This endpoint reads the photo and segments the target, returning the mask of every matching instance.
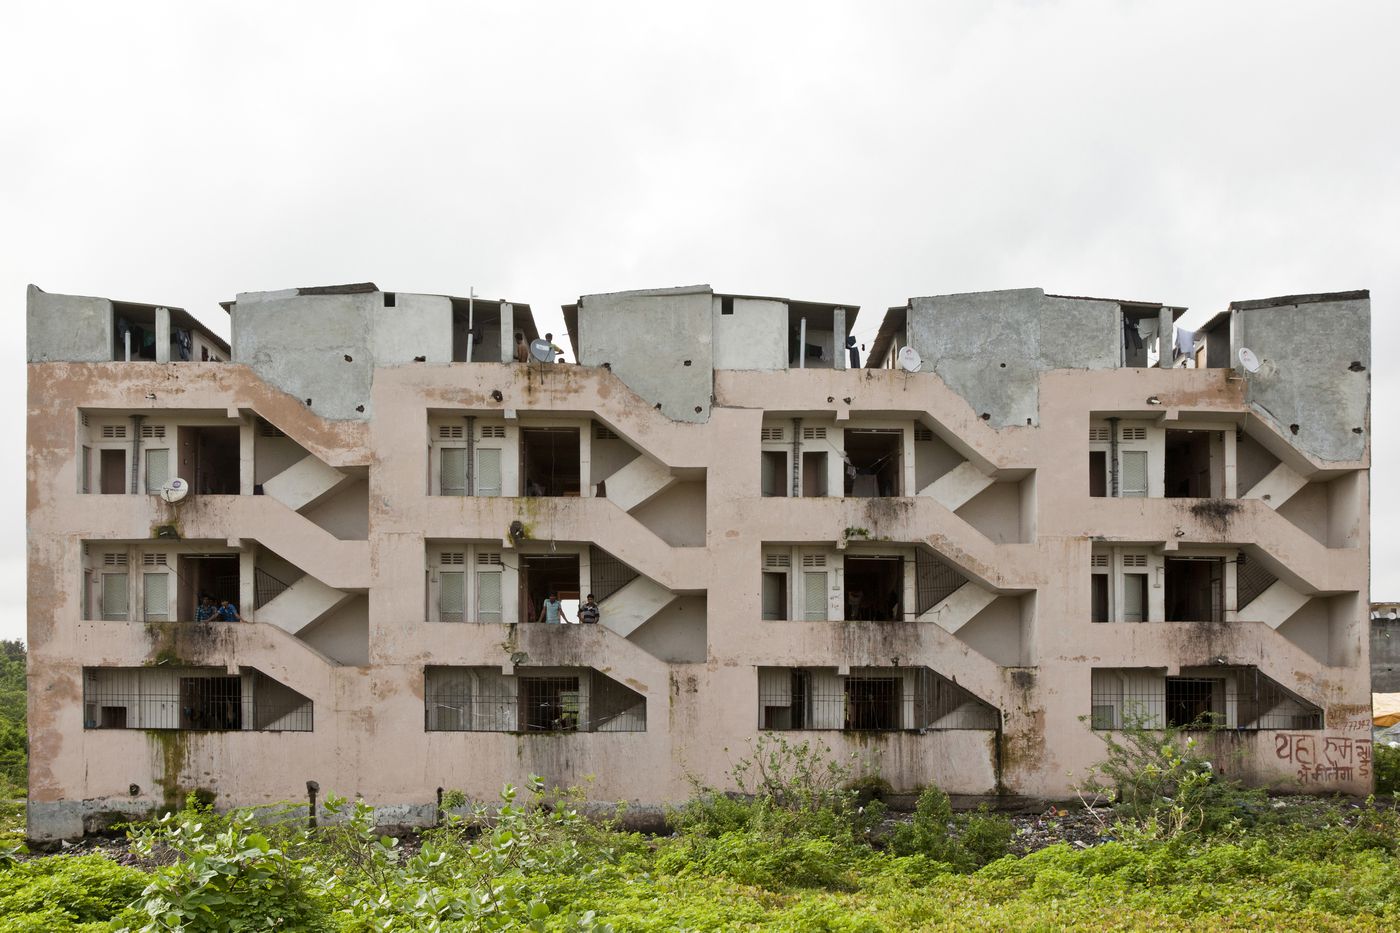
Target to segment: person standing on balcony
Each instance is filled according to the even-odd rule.
[[[525,363],[529,361],[529,350],[523,332],[515,332],[514,359],[517,362]]]
[[[544,601],[538,621],[548,624],[570,623],[562,610],[562,606],[557,593],[550,593]]]
[[[213,598],[207,593],[203,593],[200,598],[200,602],[196,609],[195,616],[195,622],[204,622],[213,621],[219,616],[219,609],[214,602]]]
[[[242,622],[237,606],[227,599],[223,599],[219,604],[217,617],[219,621],[236,622]]]
[[[579,622],[583,624],[598,624],[600,617],[600,609],[595,600],[593,594],[587,594],[585,603],[581,605],[578,611]]]

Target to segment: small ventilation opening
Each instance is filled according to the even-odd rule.
[[[384,307],[396,307],[396,294],[392,292],[383,292]]]
[[[721,315],[732,315],[734,312],[734,300],[732,296],[723,296],[721,299]]]

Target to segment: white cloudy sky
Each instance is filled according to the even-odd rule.
[[[1397,174],[1400,4],[1243,2],[695,3],[239,3],[6,3],[0,13],[0,296],[12,322],[23,321],[24,287],[182,305],[226,333],[219,301],[245,290],[371,280],[388,289],[508,297],[551,313],[581,293],[702,282],[730,291],[861,303],[860,331],[873,332],[872,312],[915,295],[1013,287],[1171,302],[1209,313],[1233,299],[1368,287],[1374,296],[1374,528],[1374,597],[1400,599],[1397,373],[1385,353],[1400,342],[1394,303],[1400,292],[1400,178]],[[0,545],[0,638],[23,634],[23,339],[0,341],[5,497]]]

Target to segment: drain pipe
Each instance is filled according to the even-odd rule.
[[[1109,493],[1111,497],[1119,497],[1119,453],[1118,448],[1119,442],[1118,427],[1119,417],[1110,417],[1106,420],[1109,422],[1110,440],[1109,463],[1110,486]]]
[[[792,456],[791,483],[792,487],[791,492],[792,497],[798,497],[800,493],[800,461],[802,448],[801,437],[802,418],[793,418],[793,425],[794,433],[792,445]]]
[[[317,806],[317,795],[320,789],[319,783],[313,780],[307,780],[306,785],[308,797],[308,829],[315,829],[318,823]]]
[[[474,300],[475,294],[474,287],[469,287],[468,312],[468,330],[465,362],[471,362],[474,348]]]
[[[132,461],[130,471],[130,493],[135,494],[139,493],[141,434],[141,427],[145,416],[139,415],[131,415],[133,436],[131,446]]]
[[[800,319],[799,342],[799,368],[805,368],[807,323],[805,316]]]
[[[465,418],[466,426],[466,450],[465,480],[466,495],[471,496],[476,495],[475,484],[474,455],[474,428],[476,417],[468,414]]]

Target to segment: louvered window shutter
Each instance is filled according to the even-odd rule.
[[[1124,622],[1143,622],[1146,617],[1146,607],[1144,603],[1146,596],[1146,575],[1132,573],[1124,575]]]
[[[502,622],[502,574],[498,572],[477,572],[477,622]]]
[[[1146,451],[1126,450],[1121,452],[1122,469],[1121,473],[1120,492],[1121,497],[1146,497],[1148,493],[1148,455]]]
[[[827,607],[826,592],[827,574],[823,572],[805,572],[804,577],[804,618],[809,621],[827,621]]]
[[[459,623],[464,621],[464,573],[457,571],[445,571],[439,573],[439,621],[446,623]]]
[[[146,454],[147,461],[146,490],[148,494],[158,494],[169,480],[169,449],[149,449]]]
[[[166,621],[169,617],[169,573],[148,573],[143,575],[144,604],[145,620],[150,621]]]
[[[102,616],[104,620],[127,621],[129,611],[128,578],[126,573],[107,573],[102,575]]]
[[[501,450],[494,448],[482,448],[477,450],[478,471],[476,495],[486,497],[497,497],[502,494],[501,467]]]
[[[441,496],[463,496],[467,494],[465,477],[466,457],[466,448],[445,447],[440,449],[440,486]]]

